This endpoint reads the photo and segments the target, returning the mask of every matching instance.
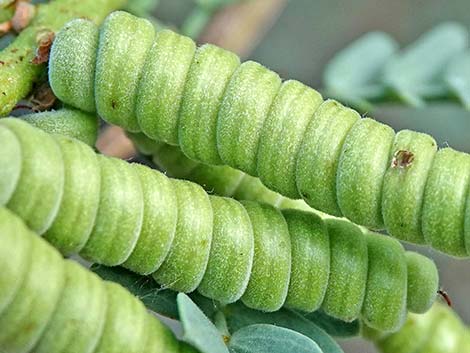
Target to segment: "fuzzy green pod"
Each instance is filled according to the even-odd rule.
[[[265,185],[273,190],[291,198],[300,198],[296,183],[296,171],[297,159],[305,130],[314,115],[314,113],[323,101],[321,95],[313,89],[295,80],[291,80],[283,83],[273,102],[269,113],[264,123],[260,139],[257,157],[257,174]],[[286,172],[279,173],[280,169]]]
[[[385,226],[390,234],[402,240],[420,244],[425,243],[422,227],[422,207],[426,182],[437,149],[437,145],[434,139],[428,135],[407,130],[403,130],[396,134],[392,150],[392,160],[384,178],[382,201],[382,210]]]
[[[124,262],[123,266],[129,269],[142,274],[150,274],[156,271],[161,265],[169,252],[175,236],[178,210],[176,197],[173,186],[169,179],[141,165],[133,165],[141,183],[143,195],[143,205],[144,203],[142,226],[140,230],[140,234],[134,249],[128,259]],[[165,209],[160,206],[165,204]]]
[[[98,134],[98,118],[93,114],[89,114],[76,109],[66,108],[62,108],[62,109],[24,115],[19,117],[21,119],[36,127],[49,133],[59,134],[78,139],[90,146],[94,146],[96,142]]]
[[[427,138],[408,139],[406,131],[396,138],[391,128],[369,119],[361,119],[358,113],[332,100],[321,103],[321,97],[314,91],[292,80],[282,84],[279,76],[259,64],[250,61],[239,65],[236,56],[214,46],[206,45],[196,50],[195,43],[190,39],[167,30],[159,32],[153,40],[150,31],[130,33],[127,29],[146,25],[137,18],[119,12],[111,15],[102,28],[97,50],[96,72],[109,67],[113,74],[95,77],[95,92],[100,90],[109,95],[95,95],[95,104],[108,108],[114,104],[107,99],[112,95],[111,88],[119,83],[124,109],[118,104],[111,115],[101,114],[104,119],[117,124],[130,131],[142,131],[152,139],[179,146],[188,157],[211,164],[225,164],[261,178],[271,188],[291,197],[301,196],[310,206],[336,216],[344,216],[359,224],[375,229],[385,228],[395,237],[412,241],[436,244],[436,249],[458,257],[469,256],[461,237],[449,222],[441,224],[440,233],[446,233],[451,244],[443,245],[434,239],[436,228],[424,224],[430,222],[429,207],[424,207],[428,186],[425,187],[425,197],[421,198],[423,185],[431,185],[436,194],[445,193],[446,183],[438,178],[430,183],[428,179],[437,173],[429,169],[433,146],[429,149],[425,148]],[[58,45],[50,58],[51,68],[59,59],[64,66],[73,64],[74,55],[67,54],[71,47]],[[401,147],[415,150],[416,163],[405,173],[391,170],[392,163],[405,164],[411,154],[394,150]],[[179,172],[189,175],[197,169],[202,179],[213,180],[194,162],[185,162]],[[441,202],[437,208],[460,209],[459,199],[454,198]],[[124,29],[105,44],[104,38],[112,23],[115,27]],[[140,43],[139,50],[123,50],[129,43],[132,37],[132,47]],[[396,215],[402,202],[405,208],[403,213]],[[225,187],[231,191],[238,184],[234,183]],[[172,158],[179,154],[169,148]],[[79,99],[75,105],[71,96],[70,105],[79,106]],[[283,199],[270,195],[270,201]],[[168,157],[160,153],[158,161]],[[92,70],[87,64],[83,70]],[[53,68],[49,76],[55,76]]]
[[[75,262],[69,261],[64,261],[65,277],[65,282],[64,287],[54,313],[48,323],[40,340],[33,351],[40,353],[63,352],[73,353],[78,352],[94,351],[98,343],[103,332],[108,298],[104,287],[98,277],[90,274],[87,270]],[[56,334],[60,331],[60,335]]]
[[[163,30],[157,33],[155,40],[148,53],[148,58],[145,62],[142,75],[137,94],[136,112],[141,129],[148,136],[172,144],[177,144],[178,138],[178,124],[180,107],[187,74],[194,56],[195,44],[191,39],[177,34],[168,30]]]
[[[223,303],[231,303],[241,298],[246,289],[252,268],[254,253],[254,240],[253,229],[247,212],[241,204],[231,199],[214,196],[209,196],[214,214],[213,235],[213,244],[210,251],[210,255],[207,267],[203,278],[197,290],[205,296],[210,298],[214,298]]]
[[[53,313],[61,294],[64,283],[64,270],[62,264],[62,259],[58,253],[41,239],[32,235],[24,234],[24,226],[17,229],[17,233],[2,233],[2,245],[4,237],[9,244],[8,238],[15,237],[27,237],[31,247],[29,267],[22,277],[15,279],[21,283],[13,299],[0,314],[0,348],[6,352],[29,352],[40,337],[46,326],[47,322]],[[2,209],[1,223],[6,224],[11,222],[10,218],[14,216]],[[48,284],[43,283],[45,278],[49,280]],[[2,276],[10,275],[2,271]]]
[[[382,192],[383,178],[389,163],[389,158],[394,136],[393,130],[387,126],[367,118],[356,122],[346,137],[338,164],[337,185],[337,193],[338,203],[344,216],[356,223],[375,229],[383,229],[382,202]]]
[[[240,64],[239,58],[234,54],[213,45],[207,44],[197,49],[188,73],[180,112],[179,131],[179,143],[182,147],[185,154],[192,159],[198,161],[209,164],[222,164],[217,148],[217,125],[218,115],[226,88],[234,72]]]
[[[409,310],[415,313],[424,313],[431,308],[432,305],[435,300],[439,286],[439,276],[434,262],[426,257],[414,252],[406,252],[406,258],[408,278],[407,287],[408,287],[407,304]]]
[[[355,122],[360,118],[359,114],[352,110],[343,106],[339,103],[333,100],[327,100],[317,110],[305,133],[299,153],[296,171],[296,177],[297,187],[302,198],[311,206],[317,209],[322,210],[329,214],[337,216],[341,216],[341,211],[337,203],[337,190],[336,179],[338,164],[342,147],[347,134]]]
[[[23,225],[19,218],[11,217],[11,221],[7,222],[2,221],[10,216],[9,211],[0,207],[0,234],[2,235],[0,251],[0,267],[2,270],[2,275],[0,278],[0,317],[5,308],[9,305],[14,298],[20,288],[22,283],[17,279],[25,277],[30,268],[30,261],[31,247],[29,242],[21,231]]]
[[[64,183],[63,194],[58,212],[54,220],[49,228],[43,236],[65,255],[76,253],[81,250],[89,238],[96,220],[97,212],[100,199],[101,174],[100,167],[96,154],[91,148],[84,144],[77,144],[65,137],[58,136],[56,140],[61,149],[64,166]]]
[[[108,16],[101,27],[96,63],[95,86],[96,107],[98,114],[108,121],[121,126],[132,132],[140,131],[135,111],[137,89],[147,52],[152,44],[155,36],[154,26],[147,20],[137,18],[125,12],[117,11]]]
[[[49,63],[49,81],[54,93],[60,100],[84,111],[89,112],[95,112],[95,80],[96,54],[98,47],[98,43],[99,33],[98,28],[93,22],[83,19],[75,19],[66,24],[56,36],[52,45],[50,55],[57,59]]]
[[[453,150],[450,148],[445,148],[437,152],[432,165],[426,185],[423,204],[422,217],[422,226],[426,242],[430,244],[435,248],[449,254],[460,257],[464,257],[468,256],[465,246],[464,223],[465,225],[465,210],[469,188],[470,178],[470,155]]]
[[[0,154],[0,161],[1,165],[6,167],[0,169],[0,205],[5,205],[10,199],[15,190],[21,174],[22,154],[20,143],[13,132],[2,126],[0,126],[0,141],[2,141],[2,150],[4,152]]]
[[[274,311],[280,309],[287,297],[290,278],[291,264],[291,245],[289,239],[289,233],[286,222],[281,213],[270,206],[244,200],[243,204],[247,211],[253,225],[254,239],[254,252],[255,254],[249,283],[241,300],[246,306],[266,311]]]
[[[398,332],[387,335],[378,339],[375,343],[381,353],[470,353],[470,347],[467,340],[470,332],[468,327],[466,327],[454,312],[449,307],[436,303],[426,314],[422,315],[410,314],[404,326]]]
[[[277,310],[284,305],[301,310],[313,310],[321,305],[329,314],[344,320],[352,320],[363,316],[373,305],[365,303],[363,298],[374,297],[375,292],[386,293],[382,297],[393,302],[402,300],[403,294],[399,287],[392,299],[387,283],[399,286],[401,282],[392,279],[384,281],[379,262],[367,261],[369,251],[372,259],[386,259],[387,267],[397,269],[396,278],[401,278],[400,270],[406,264],[403,256],[385,256],[383,251],[394,241],[377,234],[364,235],[360,228],[346,221],[332,218],[325,222],[312,214],[296,210],[281,212],[271,206],[251,201],[242,202],[208,195],[200,186],[187,181],[167,179],[165,175],[146,167],[99,155],[97,159],[100,170],[99,204],[92,232],[79,252],[94,262],[125,266],[138,273],[151,274],[157,283],[167,288],[189,292],[197,289],[210,298],[227,303],[239,298],[252,308],[267,311]],[[64,168],[73,170],[81,166],[90,149],[78,140],[46,134],[18,119],[3,119],[6,123],[25,127],[23,135],[43,138],[45,143],[56,142],[62,154],[68,158],[60,160]],[[373,328],[385,330],[390,329],[389,321],[400,322],[401,314],[395,310],[386,315],[368,315],[368,322]],[[73,179],[65,172],[65,185],[79,195],[83,180]],[[423,298],[432,298],[435,294],[433,286],[422,285],[412,290]],[[417,271],[413,282],[419,284],[429,280],[426,273]],[[54,156],[43,155],[37,162],[46,165],[54,163]],[[35,187],[35,174],[25,175],[24,183]],[[58,244],[74,237],[68,234],[54,240]],[[282,202],[281,196],[264,188],[262,193],[273,195]],[[244,176],[258,183],[249,184],[255,188],[261,185],[259,179]],[[369,246],[368,237],[372,237],[374,246]],[[247,195],[257,194],[246,189]],[[71,201],[71,209],[78,207]]]
[[[190,292],[196,289],[202,280],[208,263],[212,240],[213,218],[213,210],[208,196],[200,186],[186,181],[172,180],[176,196],[178,206],[178,210],[175,239],[169,252],[163,263],[153,275],[156,280],[163,285],[182,292]]]
[[[98,160],[101,168],[101,183],[99,207],[93,229],[85,245],[80,252],[82,257],[111,266],[123,263],[130,255],[138,239],[142,225],[143,213],[143,198],[142,187],[137,173],[121,160],[99,156]]]
[[[24,219],[29,227],[40,234],[44,233],[50,226],[59,209],[63,192],[64,176],[64,168],[60,148],[54,140],[47,138],[47,134],[24,123],[22,124],[13,119],[1,119],[0,125],[5,127],[15,134],[21,146],[21,156],[22,160],[21,173],[14,192],[9,199],[6,206]],[[35,180],[34,185],[30,185],[27,181],[31,178]],[[42,163],[46,159],[50,164]],[[5,194],[3,189],[0,194]],[[13,173],[13,178],[17,175]]]
[[[325,312],[331,316],[342,319],[346,321],[351,321],[360,316],[363,302],[366,291],[368,260],[367,241],[358,227],[346,221],[336,220],[326,220],[330,239],[331,258],[329,283],[322,306]]]
[[[362,311],[364,323],[377,327],[380,326],[383,331],[396,331],[402,326],[406,316],[407,302],[407,282],[408,278],[407,269],[407,265],[405,259],[405,252],[402,246],[397,240],[390,238],[382,238],[374,235],[368,234],[367,239],[368,257],[367,280],[367,286]]]
[[[155,317],[147,312],[143,304],[120,285],[100,280],[96,275],[75,262],[63,259],[56,250],[27,228],[23,222],[8,210],[0,207],[0,233],[1,243],[5,245],[18,245],[15,249],[18,255],[23,257],[23,264],[14,272],[3,270],[0,275],[0,296],[2,305],[0,312],[0,350],[5,353],[34,352],[42,353],[123,352],[159,352],[178,353],[180,345],[168,328],[164,327]],[[0,251],[0,264],[10,262],[13,254],[4,252],[8,248],[2,247]],[[2,285],[16,280],[18,284],[8,288]]]
[[[218,151],[221,158],[224,163],[254,176],[257,176],[257,163],[256,156],[263,124],[268,115],[271,105],[281,86],[281,80],[279,76],[256,62],[249,61],[242,64],[235,72],[228,86],[219,112],[217,136]]]
[[[286,306],[296,308],[307,312],[311,312],[319,309],[323,300],[328,286],[330,271],[330,239],[324,222],[315,214],[293,210],[284,210],[283,214],[286,220],[291,238],[292,259],[291,264],[291,273],[288,294],[286,300]]]

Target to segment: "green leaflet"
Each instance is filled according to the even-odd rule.
[[[319,93],[295,81],[282,82],[277,74],[254,62],[239,63],[235,55],[211,46],[196,47],[192,40],[167,30],[154,34],[145,21],[121,12],[111,14],[100,29],[100,38],[86,37],[97,49],[97,55],[88,49],[83,52],[90,62],[96,56],[96,77],[82,84],[87,93],[92,86],[96,91],[94,102],[104,119],[133,132],[141,132],[152,139],[179,146],[187,156],[203,163],[224,164],[258,177],[272,189],[292,198],[302,197],[312,208],[337,216],[344,216],[356,223],[375,229],[386,229],[392,236],[409,241],[424,242],[447,254],[458,257],[469,257],[466,242],[452,224],[441,223],[439,232],[448,234],[447,244],[440,244],[430,224],[434,221],[423,213],[448,214],[461,207],[462,196],[446,189],[444,174],[453,172],[446,169],[431,183],[428,179],[437,174],[438,164],[431,162],[436,154],[432,147],[415,146],[399,139],[391,128],[368,118],[362,119],[358,113],[333,100],[322,101]],[[390,87],[399,87],[404,95],[418,99],[441,90],[444,65],[465,45],[466,33],[456,24],[445,24],[423,37],[419,42],[387,64],[386,79]],[[83,77],[92,77],[93,65],[86,65],[84,75],[72,74],[62,80],[62,72],[51,69],[49,77],[58,97],[74,107],[81,104],[80,90],[74,95],[61,94],[64,83],[80,86]],[[52,69],[56,62],[75,67],[74,56],[65,34],[63,42],[57,40],[50,60]],[[195,163],[185,162],[179,173],[198,173],[201,182],[214,180]],[[436,197],[422,197],[422,185],[431,185],[435,194],[449,194],[447,203]],[[239,174],[240,178],[225,186],[227,191],[238,189],[241,184],[252,182]],[[73,21],[66,26],[66,31],[79,32],[88,26],[79,21]],[[277,194],[263,194],[270,203],[282,202]],[[464,214],[456,211],[452,216],[460,224],[465,223]],[[402,180],[410,193],[396,192]],[[139,50],[132,49],[126,44],[144,42]],[[126,27],[143,29],[123,34]],[[430,65],[422,65],[423,58],[431,58]],[[392,52],[393,45],[389,42],[383,46]],[[462,232],[470,234],[469,223]],[[122,77],[117,85],[115,78],[118,74]],[[232,193],[241,199],[247,195]],[[397,212],[397,205],[407,212]],[[162,153],[158,158],[172,157]],[[415,67],[411,74],[406,68]],[[386,59],[377,56],[376,62]],[[467,167],[462,161],[461,171]],[[161,147],[172,153],[171,148]],[[422,140],[433,138],[422,136]]]
[[[229,344],[230,351],[234,353],[270,353],[268,352],[277,353],[285,352],[314,353],[322,353],[322,351],[314,341],[299,333],[285,328],[264,324],[258,324],[245,327],[234,333]]]
[[[409,294],[410,308],[421,310],[432,304],[438,285],[433,263],[416,254],[416,264],[426,263],[431,271],[415,271],[411,290],[405,289],[408,280],[403,271],[406,261],[396,240],[364,231],[350,222],[331,218],[325,222],[313,213],[297,210],[281,212],[272,206],[251,201],[240,202],[206,194],[202,187],[189,181],[173,180],[149,168],[102,156],[97,156],[82,142],[61,136],[47,134],[18,119],[2,119],[0,126],[14,132],[23,151],[22,160],[64,172],[62,189],[54,185],[60,195],[60,212],[48,216],[49,228],[45,229],[46,239],[68,254],[79,253],[91,261],[112,266],[121,265],[141,274],[150,274],[161,287],[189,293],[195,290],[213,300],[230,303],[240,299],[251,308],[268,312],[276,311],[283,306],[304,311],[314,311],[322,307],[326,314],[349,322],[363,316],[371,327],[389,331],[397,330],[402,323],[405,307],[401,305]],[[18,190],[28,190],[29,200],[41,199],[42,191],[37,185],[57,183],[56,175],[31,173],[25,169],[13,193],[12,200],[16,197]],[[46,208],[34,208],[27,218],[34,220],[43,214]],[[47,153],[52,145],[63,158],[58,162],[54,154]],[[24,148],[30,141],[42,141],[32,150]],[[386,277],[381,266],[382,261],[391,272]],[[80,175],[89,163],[88,178]],[[393,256],[386,252],[387,248],[393,249]],[[96,188],[92,195],[88,192],[90,188]],[[61,236],[61,228],[69,232]],[[383,299],[378,301],[370,300],[375,297]],[[396,290],[390,291],[391,282]],[[7,207],[14,205],[9,201]]]
[[[220,333],[214,325],[192,301],[187,295],[180,293],[177,297],[179,317],[183,327],[183,333],[182,340],[189,343],[203,353],[228,353],[228,350],[224,342]]]
[[[336,54],[330,61],[325,69],[323,79],[327,92],[331,95],[354,105],[364,107],[368,105],[368,100],[386,95],[386,88],[380,81],[384,66],[398,50],[398,45],[395,40],[385,33],[381,32],[370,32],[359,38]]]
[[[391,88],[406,102],[412,105],[422,105],[424,98],[439,96],[445,94],[446,88],[442,78],[443,71],[448,64],[452,57],[466,49],[468,42],[468,32],[466,28],[456,23],[443,23],[425,34],[401,53],[389,61],[384,70],[384,83]]]

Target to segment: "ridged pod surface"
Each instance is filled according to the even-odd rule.
[[[441,304],[437,303],[424,315],[409,314],[405,324],[398,332],[388,335],[381,334],[369,329],[365,329],[365,335],[373,336],[378,335],[372,338],[380,352],[385,353],[470,353],[470,328],[464,324],[452,309]]]
[[[302,198],[315,209],[337,216],[345,216],[355,223],[374,229],[386,229],[393,236],[402,240],[429,244],[438,250],[456,257],[470,257],[470,199],[469,194],[470,156],[447,148],[437,151],[437,144],[431,136],[406,130],[396,134],[390,127],[368,118],[362,119],[358,113],[333,100],[324,101],[318,92],[296,81],[282,81],[278,75],[257,63],[250,61],[241,64],[234,54],[210,45],[197,48],[192,40],[165,29],[155,34],[146,21],[122,12],[113,12],[100,28],[83,20],[71,21],[58,34],[52,48],[49,69],[49,77],[53,90],[60,99],[75,107],[96,112],[109,122],[119,125],[132,132],[142,132],[150,138],[179,146],[188,157],[206,164],[225,164],[257,177],[270,188],[290,198]]]
[[[31,208],[37,212],[19,213],[27,224],[48,224],[41,234],[65,254],[78,253],[91,261],[111,266],[120,265],[141,274],[151,274],[160,285],[179,291],[190,292],[196,289],[208,297],[226,304],[240,299],[249,307],[265,311],[275,311],[284,305],[304,311],[312,311],[321,307],[332,316],[349,321],[362,317],[372,327],[387,331],[399,329],[408,308],[415,310],[407,302],[426,308],[432,304],[437,291],[438,279],[434,263],[415,253],[416,260],[424,264],[430,262],[430,271],[419,271],[407,265],[406,252],[396,240],[362,230],[348,221],[330,219],[326,223],[313,213],[296,210],[281,211],[269,205],[251,201],[242,202],[207,194],[201,186],[188,181],[169,179],[163,174],[144,166],[98,155],[82,142],[61,136],[50,135],[20,120],[11,118],[0,120],[0,129],[11,132],[9,137],[19,148],[21,164],[11,174],[20,176],[10,198],[29,189],[29,200],[37,200],[43,191],[35,185],[49,185],[60,182],[61,187],[51,188],[48,195],[54,207]],[[427,283],[409,292],[409,283]],[[34,150],[29,148],[29,141],[39,141]],[[50,173],[36,173],[45,166],[49,167]],[[62,226],[67,233],[60,234]]]
[[[6,353],[98,353],[127,352],[131,353],[152,352],[179,353],[184,347],[192,352],[196,351],[178,342],[169,329],[148,312],[141,302],[120,285],[102,280],[93,273],[75,262],[63,259],[57,250],[26,227],[22,220],[5,208],[0,208],[0,266],[2,270],[0,274],[0,351]]]

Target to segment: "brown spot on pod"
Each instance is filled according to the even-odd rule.
[[[49,59],[49,55],[52,44],[55,37],[55,36],[54,32],[50,31],[49,31],[41,33],[38,37],[38,45],[35,56],[31,61],[32,64],[36,64],[36,65],[44,63],[48,61]]]
[[[414,155],[411,151],[403,150],[398,150],[394,155],[392,160],[391,167],[393,168],[397,168],[404,169],[410,167],[414,160]]]

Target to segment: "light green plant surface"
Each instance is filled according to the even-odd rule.
[[[374,341],[380,352],[385,353],[466,353],[470,352],[470,328],[466,326],[452,309],[437,302],[427,313],[421,315],[415,314],[409,314],[406,323],[398,332],[391,334],[385,334],[366,328],[364,330],[364,335]]]
[[[56,111],[48,111],[23,115],[19,117],[21,119],[36,127],[53,134],[59,134],[80,140],[90,146],[94,146],[96,142],[98,134],[98,119],[94,116],[75,109],[63,108]]]
[[[38,352],[51,353],[66,352],[70,353],[89,352],[136,352],[195,352],[193,349],[177,341],[171,332],[152,315],[147,312],[145,306],[125,289],[116,283],[103,281],[97,276],[75,262],[63,259],[58,251],[27,228],[17,216],[4,208],[0,208],[0,266],[2,270],[0,277],[0,350],[5,353]]]
[[[44,73],[45,65],[35,65],[30,62],[34,58],[38,42],[42,34],[49,32],[57,32],[67,21],[79,17],[87,18],[95,22],[101,22],[106,15],[111,11],[120,8],[125,4],[125,0],[54,0],[47,4],[39,4],[36,16],[30,25],[25,29],[21,33],[10,45],[0,52],[0,116],[4,116],[8,114],[19,100],[27,95],[31,89],[34,82],[38,80],[41,74]]]
[[[396,240],[362,230],[347,221],[331,219],[324,222],[312,213],[295,210],[279,211],[271,206],[250,201],[240,203],[232,199],[209,195],[199,185],[186,181],[168,179],[162,174],[143,166],[129,164],[120,160],[99,156],[82,142],[61,136],[53,137],[18,119],[4,119],[0,121],[5,150],[2,154],[1,203],[20,216],[35,231],[41,234],[64,254],[80,253],[86,259],[110,266],[120,265],[142,274],[151,274],[161,286],[189,293],[197,288],[200,293],[223,303],[230,303],[240,299],[249,307],[265,311],[273,311],[285,306],[305,311],[313,311],[321,307],[329,315],[349,322],[361,316],[371,327],[389,331],[399,329],[407,310],[420,312],[429,308],[435,298],[438,284],[437,271],[433,262],[418,254],[405,251]],[[417,260],[421,266],[411,266]]]
[[[413,106],[423,106],[427,100],[444,99],[449,100],[457,98],[465,107],[469,108],[470,98],[470,83],[467,78],[470,65],[470,58],[468,52],[468,30],[463,26],[457,23],[448,22],[439,25],[423,35],[417,40],[404,49],[399,51],[397,42],[388,34],[381,32],[371,32],[358,39],[334,56],[327,66],[323,78],[326,90],[329,94],[367,111],[373,110],[373,103],[378,103],[396,98]]]
[[[371,119],[361,119],[358,113],[332,100],[322,101],[318,93],[297,81],[282,82],[276,74],[254,62],[243,63],[235,69],[231,55],[223,50],[208,50],[206,46],[196,49],[189,39],[167,31],[158,32],[152,45],[153,31],[145,21],[118,11],[108,17],[101,30],[103,40],[98,41],[96,34],[83,29],[94,26],[78,21],[71,22],[58,36],[52,49],[49,76],[53,90],[60,99],[73,106],[84,109],[96,108],[98,114],[111,123],[117,124],[132,132],[142,130],[147,135],[170,144],[178,144],[189,158],[205,163],[216,163],[217,155],[221,162],[258,177],[270,188],[292,198],[302,198],[314,208],[338,216],[342,215],[359,224],[375,229],[385,229],[399,239],[428,244],[438,250],[457,257],[468,257],[470,224],[465,224],[470,207],[466,207],[469,198],[470,156],[447,148],[437,151],[437,145],[431,136],[411,131],[402,131],[397,134],[390,128]],[[143,47],[137,52],[120,49],[145,37],[147,41],[148,57],[144,58]],[[75,40],[89,48],[79,56],[70,47]],[[219,81],[209,69],[227,67],[231,66]],[[130,34],[129,29],[134,26],[145,28],[145,34]],[[401,159],[403,152],[413,158],[404,164]],[[124,73],[118,83],[114,80],[117,72]],[[81,92],[88,92],[86,102],[82,98]],[[67,87],[81,87],[80,90],[67,90]],[[141,70],[146,73],[138,80]]]

